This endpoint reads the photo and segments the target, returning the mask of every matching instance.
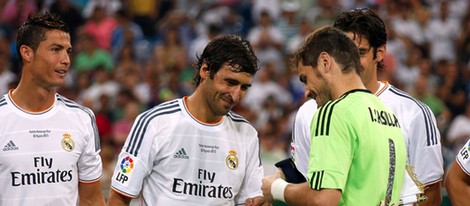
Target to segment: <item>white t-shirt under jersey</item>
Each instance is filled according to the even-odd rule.
[[[242,205],[248,197],[262,196],[261,185],[263,171],[259,156],[259,144],[256,130],[243,118],[231,112],[222,118],[220,122],[214,124],[210,124],[199,121],[188,112],[183,99],[177,99],[159,105],[139,115],[135,121],[132,129],[119,156],[112,180],[112,189],[124,195],[131,197],[137,197],[140,193],[142,205]]]
[[[78,182],[89,183],[99,180],[102,174],[102,165],[99,153],[100,149],[94,114],[90,110],[75,103],[57,94],[54,105],[46,111],[35,113],[30,113],[22,110],[15,105],[9,94],[5,94],[0,100],[0,183],[1,187],[0,198],[0,205],[16,206],[31,205],[39,206],[54,205],[78,205]]]

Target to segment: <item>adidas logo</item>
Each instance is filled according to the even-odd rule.
[[[174,156],[174,158],[185,159],[189,159],[189,157],[186,152],[184,148],[182,148],[176,152]]]
[[[6,151],[19,150],[19,149],[11,139],[5,146],[4,145],[3,151]]]

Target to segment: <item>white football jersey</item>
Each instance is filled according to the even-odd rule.
[[[248,197],[262,196],[261,185],[263,171],[259,155],[259,143],[256,130],[243,118],[231,112],[222,118],[220,122],[212,124],[205,123],[198,120],[189,113],[183,99],[178,99],[163,103],[139,115],[136,119],[118,159],[112,180],[112,189],[119,193],[133,198],[140,195],[142,205],[176,205],[242,205]]]
[[[386,82],[380,82],[380,88],[375,94],[394,112],[397,117],[404,134],[405,142],[407,146],[408,160],[408,165],[412,166],[417,179],[424,185],[429,185],[441,181],[444,173],[443,166],[443,159],[441,151],[440,134],[437,128],[435,117],[428,106],[412,97],[408,94],[394,87]]]
[[[6,205],[10,206],[31,205],[43,206],[50,205],[78,205],[78,189],[79,181],[85,183],[91,183],[99,180],[102,174],[102,166],[99,154],[100,148],[94,115],[92,111],[69,100],[56,93],[56,101],[52,107],[45,111],[33,113],[22,110],[13,102],[10,94],[5,94],[0,100],[0,185],[2,185],[0,192],[0,205]]]
[[[292,134],[291,151],[291,157],[295,163],[297,168],[304,176],[307,180],[308,165],[309,163],[310,151],[310,145],[311,139],[310,132],[311,122],[315,113],[317,109],[317,104],[314,99],[310,99],[303,103],[299,108],[296,114],[294,122]]]
[[[466,174],[470,176],[470,138],[465,145],[459,151],[456,157],[456,160],[459,165]]]

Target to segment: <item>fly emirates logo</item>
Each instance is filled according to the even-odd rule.
[[[177,193],[202,197],[216,198],[225,199],[230,199],[234,197],[233,188],[229,186],[225,186],[221,184],[218,185],[213,183],[215,179],[216,173],[208,171],[204,169],[198,169],[198,176],[199,182],[192,182],[186,181],[180,178],[174,178],[172,188],[172,192]]]
[[[12,186],[19,186],[32,185],[47,184],[56,183],[69,182],[73,180],[72,170],[68,170],[52,169],[53,163],[53,158],[39,157],[33,157],[33,165],[35,169],[36,167],[36,172],[24,173],[16,171],[11,172],[11,178]]]

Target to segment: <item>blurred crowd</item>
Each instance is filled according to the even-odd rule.
[[[194,88],[192,82],[194,61],[208,42],[219,34],[235,34],[243,36],[251,42],[259,59],[261,69],[257,74],[243,102],[234,109],[248,120],[258,129],[267,175],[273,170],[273,163],[289,155],[292,121],[298,107],[305,101],[303,86],[289,64],[289,57],[312,30],[321,26],[330,25],[341,11],[367,7],[376,11],[386,23],[388,33],[386,67],[381,71],[379,80],[389,81],[397,87],[410,93],[430,107],[435,116],[441,133],[445,168],[454,160],[456,153],[470,136],[470,3],[465,0],[231,0],[0,0],[0,93],[4,94],[18,83],[20,72],[15,44],[15,32],[29,14],[49,10],[62,16],[70,28],[73,48],[71,70],[66,84],[59,93],[90,108],[95,112],[100,135],[105,175],[103,183],[107,190],[117,154],[122,146],[136,116],[142,111],[165,101],[191,94]]]

